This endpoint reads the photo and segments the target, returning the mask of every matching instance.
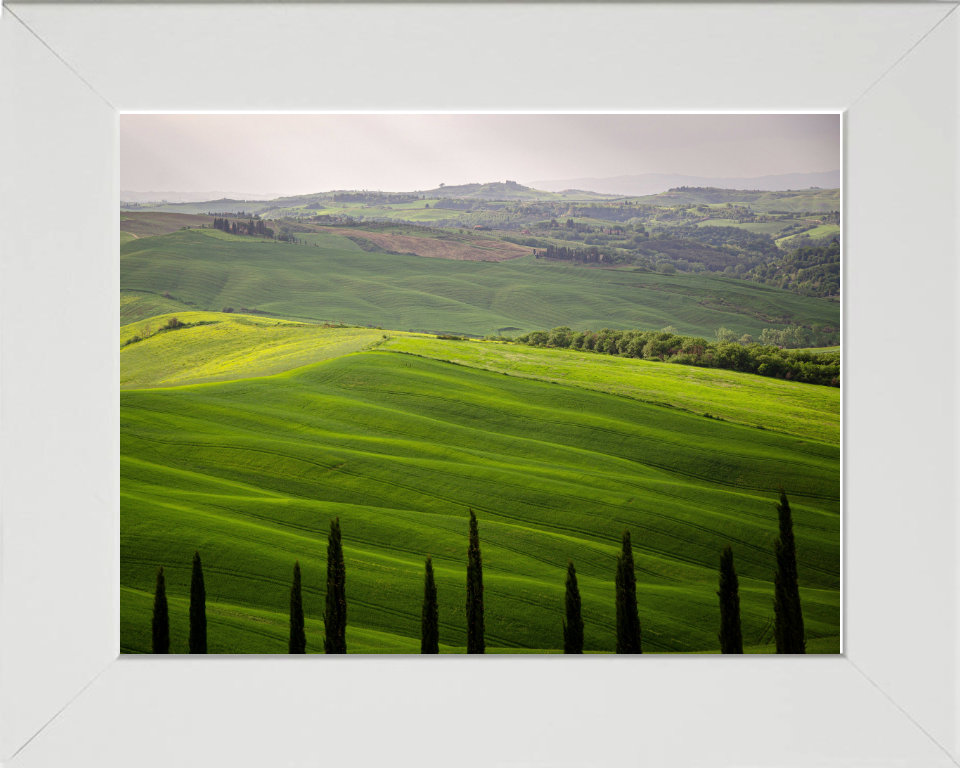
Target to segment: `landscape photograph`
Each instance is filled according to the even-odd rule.
[[[120,647],[128,654],[837,654],[842,651],[841,486],[841,119],[839,114],[368,114],[125,114],[120,116]]]

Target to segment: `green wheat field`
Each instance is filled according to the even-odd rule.
[[[494,263],[364,251],[346,238],[323,232],[296,246],[197,229],[125,239],[121,247],[121,650],[149,654],[154,585],[158,566],[165,568],[173,653],[187,653],[191,558],[202,553],[210,653],[287,653],[292,565],[301,563],[308,653],[322,652],[327,531],[339,516],[345,553],[348,650],[353,653],[419,653],[424,560],[431,555],[437,578],[441,652],[465,652],[465,583],[469,509],[478,516],[482,546],[487,649],[493,653],[557,653],[563,650],[564,583],[568,559],[575,562],[582,599],[587,653],[615,651],[614,571],[624,528],[632,532],[644,653],[718,653],[718,557],[725,544],[733,545],[738,575],[746,652],[773,653],[773,585],[778,486],[784,486],[792,505],[808,653],[840,651],[840,389],[722,370],[507,343],[491,337],[554,328],[675,329],[710,338],[721,325],[748,335],[793,323],[839,323],[839,304],[713,274],[666,274],[549,263],[527,256]],[[465,334],[474,339],[440,339],[439,334]]]

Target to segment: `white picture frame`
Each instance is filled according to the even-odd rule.
[[[960,764],[957,503],[958,78],[960,19],[956,3],[763,5],[550,4],[46,4],[6,4],[0,17],[0,217],[0,689],[0,762],[19,768],[46,766],[473,766],[513,768],[651,766],[936,768]],[[326,111],[841,111],[845,114],[843,387],[844,655],[835,657],[529,657],[359,658],[119,657],[119,311],[118,114],[123,111]],[[323,70],[328,76],[315,88],[308,75]]]

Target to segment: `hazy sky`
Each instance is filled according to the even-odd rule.
[[[836,115],[522,115],[416,114],[394,115],[166,115],[121,115],[120,188],[132,191],[224,191],[293,194],[342,189],[375,189],[402,191],[473,182],[550,180],[652,173],[668,173],[712,177],[750,177],[773,174],[830,171],[840,168],[840,117]]]

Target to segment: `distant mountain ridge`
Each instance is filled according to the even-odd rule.
[[[539,189],[520,184],[515,181],[508,180],[504,182],[474,183],[449,186],[444,185],[431,190],[420,190],[415,193],[420,194],[427,198],[446,198],[488,200],[514,200],[519,201],[541,199],[555,199],[559,196],[551,190]],[[601,199],[608,196],[585,190],[577,190],[574,196],[589,199]],[[572,195],[558,195],[563,199]]]
[[[756,177],[743,177],[721,178],[690,176],[678,174],[656,174],[652,173],[601,178],[583,178],[559,180],[541,180],[528,182],[529,186],[547,191],[556,192],[570,189],[589,190],[596,193],[619,195],[653,195],[679,187],[709,187],[729,189],[771,191],[800,190],[815,187],[834,189],[841,187],[841,170],[823,172],[782,174]]]

